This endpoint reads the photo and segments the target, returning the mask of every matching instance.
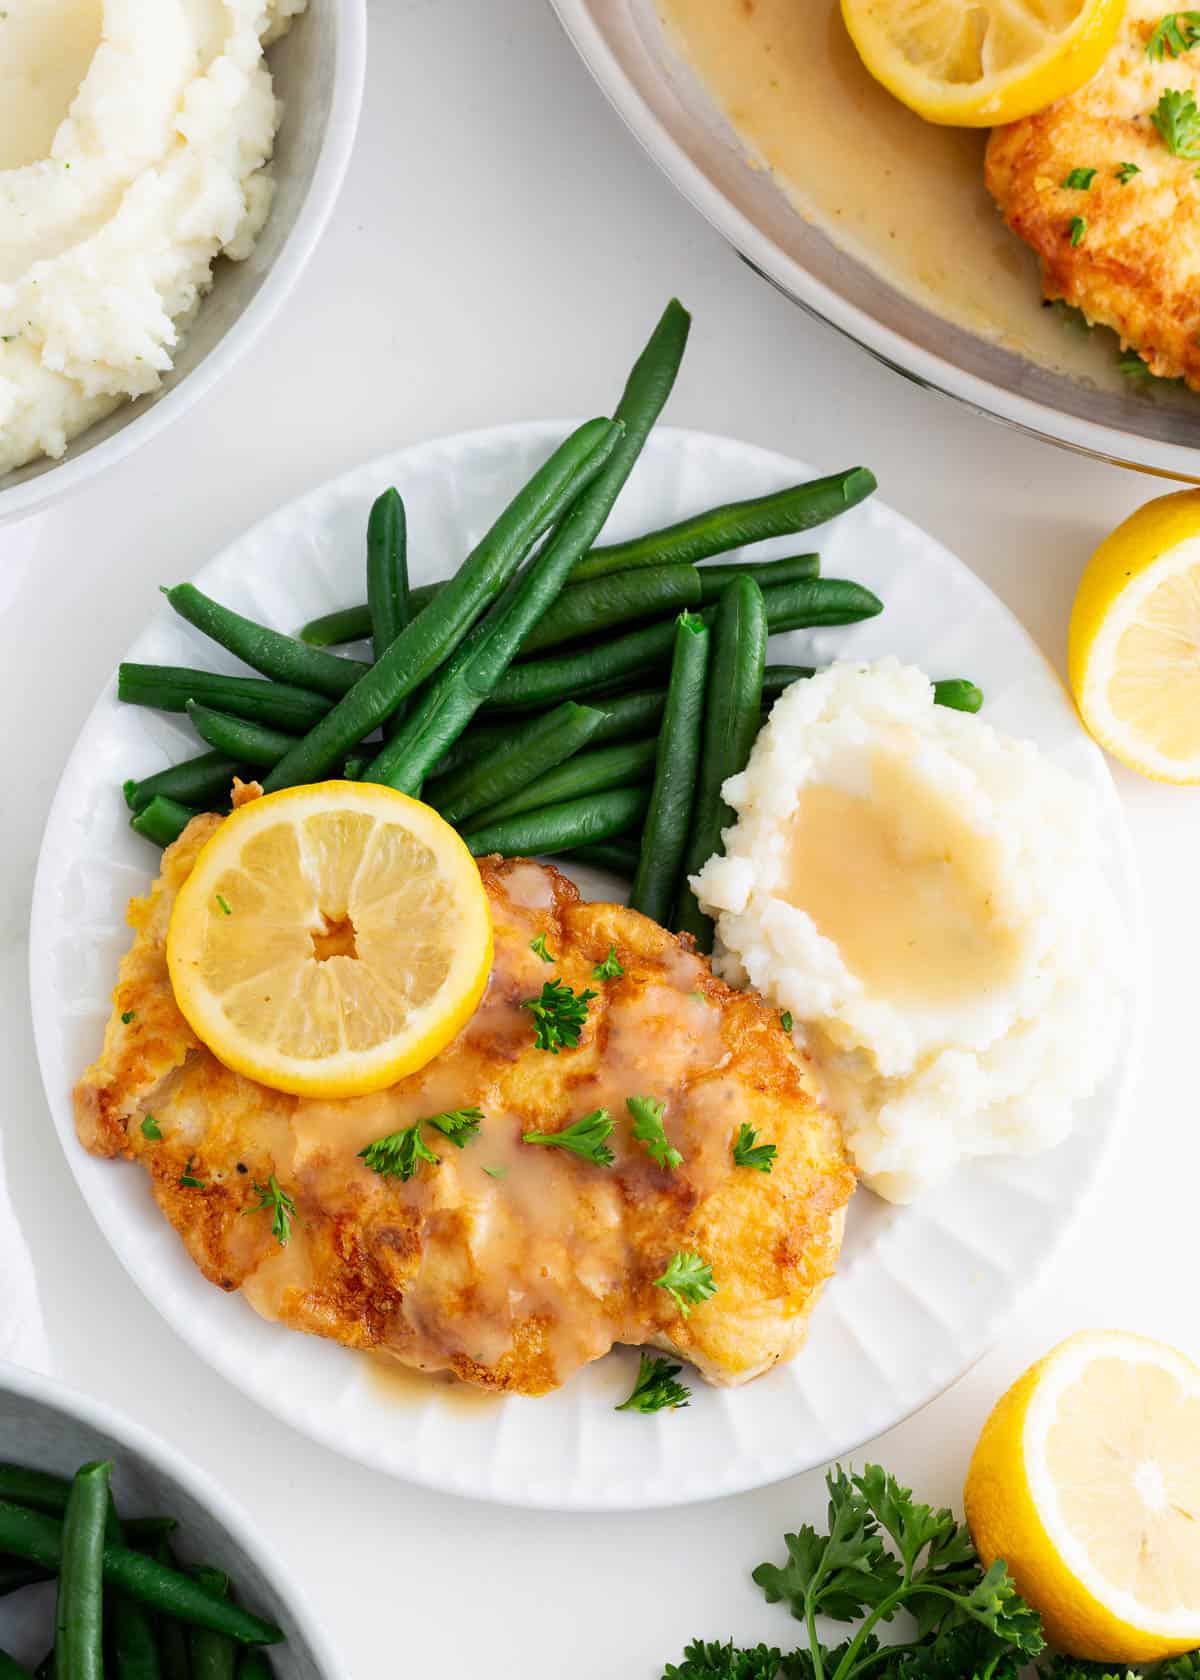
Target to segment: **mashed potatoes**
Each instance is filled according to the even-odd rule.
[[[217,254],[247,256],[271,207],[271,181],[266,171],[280,114],[261,50],[305,4],[305,0],[21,0],[0,11],[0,475],[42,454],[60,456],[71,438],[126,400],[153,391],[170,365],[179,332],[208,286]]]
[[[755,985],[802,1025],[843,1119],[849,1148],[866,1183],[890,1200],[907,1201],[967,1156],[1038,1151],[1061,1141],[1071,1125],[1073,1106],[1095,1088],[1111,1063],[1121,1022],[1121,925],[1115,900],[1101,869],[1089,792],[1027,744],[1004,737],[977,718],[934,706],[930,682],[916,669],[889,659],[871,668],[844,664],[789,689],[776,705],[747,766],[724,790],[739,819],[726,836],[726,856],[712,858],[692,884],[718,929],[717,969],[728,979]]]

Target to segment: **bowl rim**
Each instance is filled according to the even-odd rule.
[[[250,303],[210,352],[172,389],[111,436],[76,458],[70,454],[35,478],[0,492],[0,525],[41,511],[134,453],[202,399],[259,338],[282,307],[311,258],[337,201],[354,147],[363,100],[366,66],[367,30],[366,0],[321,0],[335,9],[337,50],[329,115],[313,176],[292,229]]]
[[[144,1423],[56,1377],[0,1360],[0,1392],[60,1412],[122,1443],[176,1483],[210,1514],[255,1564],[305,1641],[324,1680],[337,1680],[344,1671],[327,1635],[313,1617],[304,1584],[281,1562],[278,1553],[253,1522],[245,1507],[224,1489],[210,1473],[193,1465],[183,1452]]]
[[[1070,415],[965,371],[886,326],[821,281],[769,237],[713,183],[653,111],[619,61],[596,19],[594,0],[548,0],[560,24],[605,97],[646,152],[679,191],[754,270],[792,300],[890,368],[923,388],[957,400],[984,417],[998,420],[1045,441],[1119,466],[1191,483],[1200,482],[1200,449],[1147,438],[1115,427]]]

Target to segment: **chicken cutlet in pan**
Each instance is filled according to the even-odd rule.
[[[1189,100],[1200,98],[1200,48],[1185,50],[1167,40],[1158,56],[1146,50],[1165,13],[1161,0],[1130,0],[1121,31],[1099,73],[1076,93],[1027,118],[994,131],[986,153],[986,183],[1010,227],[1039,255],[1046,298],[1062,299],[1118,333],[1124,347],[1134,347],[1156,376],[1181,377],[1200,390],[1200,121],[1188,120]],[[1152,117],[1165,94],[1177,95],[1160,114],[1168,135],[1162,133]]]
[[[495,927],[495,964],[481,1005],[459,1036],[423,1070],[375,1096],[325,1102],[277,1093],[227,1069],[199,1043],[174,1004],[164,947],[174,897],[220,818],[198,817],[166,855],[153,894],[130,909],[136,937],[122,964],[102,1056],[76,1087],[78,1135],[93,1154],[134,1158],[147,1172],[160,1207],[207,1278],[285,1325],[495,1389],[541,1395],[619,1342],[677,1351],[714,1383],[746,1382],[799,1350],[814,1305],[837,1260],[846,1205],[855,1185],[834,1118],[819,1105],[808,1067],[775,1013],[754,994],[731,991],[685,943],[640,914],[612,904],[586,903],[558,870],[525,861],[480,860]],[[461,1150],[429,1125],[421,1133],[441,1164],[422,1163],[411,1180],[379,1176],[359,1155],[369,1143],[430,1116],[478,1108],[483,1122]],[[577,1048],[537,1049],[534,1018],[523,1005],[553,977],[592,997]],[[529,1131],[553,1133],[601,1107],[614,1120],[609,1167],[521,1137]],[[655,1280],[681,1250],[709,1263],[717,1291],[687,1314]],[[663,1102],[665,1134],[683,1162],[669,1171],[633,1135],[627,1097]],[[734,1163],[733,1144],[743,1123],[777,1150],[769,1173]],[[613,947],[623,973],[613,980],[593,977]],[[296,1211],[273,1218],[271,1177]],[[542,936],[551,964],[531,947]]]

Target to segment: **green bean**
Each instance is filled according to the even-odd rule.
[[[813,677],[816,668],[793,665],[767,665],[763,675],[763,701],[775,699],[796,681]]]
[[[108,1460],[82,1466],[74,1477],[62,1523],[55,1624],[55,1669],[59,1680],[103,1680],[103,1567],[112,1465]]]
[[[328,653],[247,618],[207,596],[190,582],[163,589],[169,604],[181,617],[266,677],[338,699],[347,693],[367,669],[363,662]]]
[[[177,839],[197,812],[161,794],[154,797],[130,819],[130,826],[138,833],[163,849]]]
[[[249,779],[252,774],[250,764],[215,751],[197,756],[140,780],[127,780],[123,785],[123,794],[129,809],[135,814],[145,808],[156,795],[162,795],[179,803],[197,808],[212,809],[227,805],[234,776]]]
[[[482,627],[480,633],[438,677],[420,707],[393,741],[387,743],[366,774],[403,791],[415,791],[505,674],[524,641],[558,597],[566,581],[603,526],[674,383],[691,321],[677,301],[672,299],[631,372],[613,418],[617,442],[599,477],[579,495],[557,529]],[[438,611],[441,597],[429,611]]]
[[[369,605],[364,603],[336,610],[306,622],[297,633],[300,640],[311,646],[323,648],[348,644],[371,638],[372,629]]]
[[[758,497],[712,508],[666,528],[623,543],[596,548],[578,570],[577,578],[592,577],[640,566],[683,561],[694,562],[759,541],[805,531],[836,517],[869,496],[876,488],[875,476],[865,468],[857,468]]]
[[[427,783],[422,796],[450,822],[457,824],[520,793],[581,751],[604,719],[601,711],[566,701],[552,711],[537,716],[512,731],[507,747],[497,749],[481,762],[469,763],[449,776]]]
[[[158,1629],[161,1663],[164,1680],[192,1680],[188,1632],[181,1623],[169,1616],[159,1616]],[[181,1572],[168,1539],[162,1538],[154,1553],[157,1563],[177,1573]]]
[[[641,838],[638,864],[630,895],[630,906],[665,926],[677,896],[680,869],[694,805],[709,655],[710,630],[700,617],[685,613],[677,619],[675,647],[661,731],[657,741],[653,787]]]
[[[15,1563],[0,1560],[0,1598],[8,1596],[29,1586],[40,1583],[51,1578],[48,1572],[33,1564]]]
[[[144,1606],[120,1593],[110,1593],[104,1614],[111,1622],[110,1647],[118,1680],[162,1680],[158,1651],[151,1615]],[[110,1490],[105,1533],[108,1540],[122,1546],[130,1544],[129,1528],[122,1522]]]
[[[712,951],[713,924],[701,910],[688,881],[721,846],[723,830],[736,816],[724,802],[721,789],[727,779],[744,769],[760,726],[767,634],[767,618],[763,592],[751,578],[742,578],[728,585],[719,602],[713,636],[712,672],[707,695],[694,811],[684,855],[674,921],[676,931],[691,933],[702,951]]]
[[[567,641],[578,640],[633,621],[644,621],[701,605],[701,574],[691,565],[672,565],[606,576],[568,585],[521,645],[523,657]]]
[[[751,577],[762,588],[816,579],[820,572],[820,559],[818,554],[804,554],[768,562],[716,565],[699,567],[698,572],[704,605],[715,603],[728,583],[745,576]]]
[[[565,696],[579,696],[618,680],[659,671],[670,657],[674,636],[673,627],[665,621],[598,645],[516,665],[493,690],[492,701],[504,709],[522,710],[551,703]],[[874,616],[882,610],[882,604],[872,592],[853,582],[835,579],[814,579],[763,590],[769,630],[773,633],[802,628],[850,623]],[[705,607],[699,616],[710,624],[715,620],[716,607]]]
[[[272,1669],[264,1653],[259,1648],[248,1648],[243,1650],[238,1670],[238,1680],[272,1680]]]
[[[563,442],[516,496],[429,608],[411,621],[353,690],[270,772],[264,784],[267,791],[312,781],[327,773],[442,664],[452,656],[473,623],[500,597],[540,536],[562,516],[611,459],[621,434],[611,422],[599,419],[585,424]]]
[[[271,768],[296,742],[296,736],[190,701],[187,710],[190,721],[202,740],[233,758],[253,766]]]
[[[367,586],[374,660],[379,661],[411,618],[407,564],[407,531],[404,505],[397,491],[392,487],[377,498],[370,511],[367,536]],[[406,705],[402,702],[382,723],[385,736],[393,733],[403,716]]]
[[[55,1649],[53,1644],[43,1657],[34,1672],[36,1680],[54,1680],[56,1670]]]
[[[0,1650],[0,1680],[35,1680],[28,1669],[23,1667],[5,1651]]]
[[[566,854],[567,860],[603,869],[631,880],[636,871],[638,859],[638,848],[636,844],[617,839],[578,847]]]
[[[177,1519],[166,1516],[148,1516],[139,1518],[127,1519],[124,1523],[126,1543],[137,1549],[155,1550],[159,1544],[178,1529]]]
[[[605,841],[639,826],[649,801],[646,788],[624,788],[528,812],[485,829],[466,834],[464,840],[475,857],[497,853],[504,856],[550,855]]]
[[[579,753],[531,781],[509,797],[477,812],[471,820],[476,827],[487,827],[520,813],[617,788],[635,786],[650,782],[654,768],[657,747],[654,739],[603,746]]]
[[[323,647],[345,644],[372,638],[372,624],[369,605],[365,602],[323,615],[306,623],[298,633],[300,639],[314,646]],[[409,588],[408,595],[411,617],[415,617],[424,610],[444,586],[444,581]]]
[[[935,702],[944,707],[970,713],[977,713],[983,705],[984,697],[982,690],[967,679],[942,679],[934,684]]]
[[[234,1604],[216,1600],[189,1577],[164,1566],[146,1554],[106,1541],[103,1552],[103,1572],[106,1585],[178,1620],[226,1633],[240,1643],[276,1643],[284,1637],[278,1628]],[[0,1500],[0,1550],[58,1572],[63,1562],[63,1525],[51,1516]]]
[[[0,1462],[0,1499],[59,1516],[65,1511],[71,1487],[70,1479],[7,1462]]]
[[[604,720],[592,740],[592,746],[656,735],[658,731],[666,698],[666,688],[632,692],[588,701],[603,712]]]
[[[308,731],[332,709],[328,698],[291,685],[188,668],[125,662],[118,669],[118,698],[125,702],[173,712],[183,712],[192,700],[240,717],[290,731]]]
[[[235,1645],[228,1636],[211,1629],[193,1628],[189,1642],[192,1673],[196,1680],[234,1680],[235,1666]],[[207,1567],[200,1567],[195,1572],[198,1583],[216,1599],[229,1599],[229,1579],[223,1572]]]

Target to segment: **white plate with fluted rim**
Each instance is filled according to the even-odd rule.
[[[689,1409],[647,1416],[613,1411],[629,1389],[636,1356],[622,1350],[588,1368],[551,1397],[458,1404],[438,1384],[388,1392],[360,1355],[260,1320],[242,1298],[217,1291],[196,1271],[135,1166],[90,1158],[74,1136],[70,1087],[98,1052],[119,958],[129,942],[124,906],[155,874],[159,855],[129,829],[120,785],[198,750],[178,719],[119,704],[111,681],[96,704],[66,768],[47,823],[35,889],[31,933],[31,1000],[42,1071],[54,1120],[85,1199],[132,1278],[194,1351],[267,1409],[328,1446],[382,1471],[451,1492],[509,1503],[578,1510],[656,1507],[719,1496],[777,1480],[856,1449],[941,1392],[986,1350],[1020,1297],[1048,1264],[1101,1173],[1139,1057],[1141,984],[1134,984],[1121,1070],[1081,1112],[1072,1138],[1043,1157],[978,1162],[911,1208],[893,1208],[860,1190],[851,1206],[842,1265],[815,1312],[808,1346],[794,1362],[739,1390],[717,1390],[696,1381]],[[1059,680],[1012,615],[959,560],[875,497],[799,544],[820,548],[824,574],[861,580],[884,598],[885,613],[864,625],[774,638],[770,657],[810,664],[895,653],[939,676],[969,675],[985,688],[987,721],[1034,742],[1096,792],[1107,868],[1130,929],[1132,974],[1141,979],[1141,903],[1123,818],[1103,758],[1084,735]],[[363,598],[364,523],[373,497],[394,482],[407,504],[413,582],[443,576],[479,537],[500,508],[567,431],[565,423],[537,422],[441,439],[383,457],[316,489],[255,526],[196,576],[200,587],[249,615],[284,629]],[[706,505],[765,492],[813,475],[817,469],[731,440],[665,428],[654,433],[609,525],[614,539],[666,524]],[[128,659],[232,669],[233,663],[161,604]],[[611,896],[612,878],[578,872],[585,893]],[[794,539],[755,549],[763,559],[798,545]]]

